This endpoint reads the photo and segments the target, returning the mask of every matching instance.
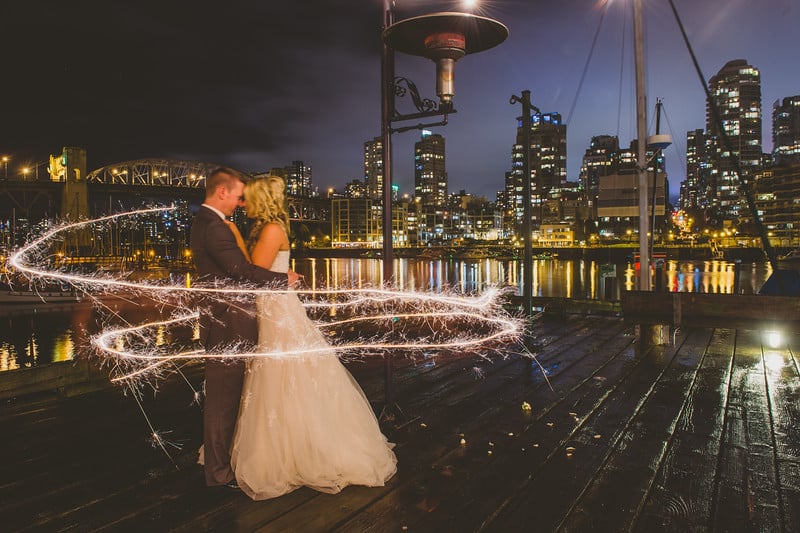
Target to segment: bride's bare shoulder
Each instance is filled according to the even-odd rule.
[[[259,237],[259,241],[276,241],[280,242],[289,240],[283,228],[279,223],[272,222],[266,224],[261,230]]]

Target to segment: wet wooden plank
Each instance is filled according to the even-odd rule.
[[[553,358],[548,348],[539,353],[541,362],[550,375],[550,383],[530,381],[525,375],[513,377],[501,398],[486,394],[482,401],[491,406],[489,410],[467,404],[457,427],[461,431],[451,439],[451,449],[433,461],[427,471],[422,471],[413,484],[401,487],[396,496],[379,502],[344,525],[341,531],[353,531],[373,527],[377,531],[388,531],[396,522],[392,516],[402,516],[400,524],[412,531],[453,531],[473,529],[505,499],[528,470],[529,462],[537,450],[533,441],[539,437],[528,430],[537,421],[557,415],[553,412],[555,408],[564,408],[564,418],[573,406],[564,404],[563,397],[576,388],[602,395],[592,378],[600,368],[614,373],[609,366],[621,363],[632,339],[618,335],[619,330],[610,330],[611,338],[597,335],[576,344],[569,350]],[[531,413],[522,410],[523,400],[531,405]],[[461,433],[466,442],[463,446],[458,443]]]
[[[401,473],[384,488],[365,489],[360,487],[349,487],[335,498],[323,495],[310,499],[286,518],[268,513],[247,513],[246,521],[237,520],[237,525],[249,530],[264,526],[271,530],[280,531],[284,520],[289,520],[298,530],[315,531],[320,527],[319,516],[326,516],[328,525],[352,516],[354,511],[364,505],[360,498],[380,499],[385,494],[391,494],[397,484],[409,479],[413,480],[417,472],[429,469],[432,459],[457,443],[457,430],[445,426],[440,419],[443,413],[441,407],[446,403],[456,401],[463,416],[478,416],[460,400],[453,400],[467,394],[471,398],[480,396],[474,389],[490,385],[495,391],[503,388],[507,381],[503,376],[516,376],[531,363],[527,360],[512,357],[491,362],[479,359],[460,360],[460,368],[454,364],[425,373],[425,379],[413,381],[410,387],[400,389],[398,395],[410,413],[422,413],[422,419],[430,429],[422,429],[420,425],[413,426],[403,440],[399,440],[396,450],[401,468]],[[586,326],[577,321],[566,326],[544,326],[550,342],[557,343],[561,338],[571,343],[576,342],[573,332],[578,328]],[[217,513],[201,522],[195,521],[192,527],[213,529],[230,527],[229,517]],[[484,378],[478,380],[472,370],[477,363],[486,368]],[[350,494],[361,495],[356,502],[350,502]],[[429,381],[438,374],[439,380]],[[242,502],[242,507],[247,508],[248,502]],[[401,375],[399,382],[407,382]],[[349,510],[343,514],[341,506]],[[454,417],[445,415],[451,422]]]
[[[253,502],[239,492],[203,487],[201,468],[193,463],[200,436],[200,410],[189,405],[187,392],[165,388],[146,404],[161,429],[171,428],[185,447],[175,453],[179,469],[144,443],[148,437],[141,414],[130,398],[102,393],[71,399],[42,398],[0,404],[0,423],[18,436],[32,438],[31,446],[0,439],[0,456],[14,457],[0,473],[0,523],[11,530],[48,530],[395,531],[454,531],[483,529],[492,531],[545,530],[582,524],[642,531],[728,529],[796,530],[800,473],[797,461],[798,354],[800,335],[790,337],[788,348],[761,356],[758,336],[717,329],[699,366],[690,362],[699,357],[703,332],[678,331],[679,350],[672,362],[669,348],[636,355],[629,328],[615,318],[570,316],[566,321],[536,322],[539,362],[550,379],[551,390],[537,363],[523,357],[460,358],[448,353],[434,359],[398,359],[398,402],[418,421],[395,433],[400,473],[383,488],[348,487],[340,495],[323,495],[305,487],[273,501]],[[349,365],[377,406],[382,398],[383,362],[370,360]],[[639,523],[632,519],[640,503],[647,495]],[[99,438],[90,432],[99,424],[106,432]],[[532,405],[529,414],[521,409],[522,400]],[[591,523],[578,518],[592,514]]]
[[[107,493],[100,495],[85,506],[72,506],[56,505],[59,519],[76,524],[101,524],[110,521],[118,525],[133,521],[146,528],[156,516],[160,523],[168,523],[171,518],[176,525],[184,522],[189,515],[194,521],[208,513],[207,498],[196,498],[205,508],[197,507],[193,504],[187,505],[185,500],[178,502],[181,498],[164,498],[161,491],[153,491],[147,480],[139,480],[117,490],[109,489]],[[241,515],[240,511],[253,504],[241,494],[242,498],[229,498],[220,505],[212,506],[213,514],[229,514],[233,508],[237,516]],[[199,467],[192,465],[194,452],[198,444],[199,437],[193,441],[188,452],[191,457],[184,457],[182,469],[189,469],[189,474],[200,471]],[[195,488],[183,486],[167,481],[162,489],[170,493],[175,490],[178,494],[185,491],[193,492]],[[139,511],[134,513],[120,513],[119,508],[124,506],[126,501],[136,501]],[[380,367],[376,367],[373,361],[373,377],[372,381],[379,381],[381,376]],[[295,496],[291,495],[275,501],[282,502],[278,507],[284,507]],[[195,479],[198,488],[204,490],[202,478]],[[195,418],[194,425],[199,428],[199,419]],[[308,494],[315,495],[313,491],[306,489]],[[176,427],[176,434],[184,430]],[[153,403],[156,407],[161,404],[157,401]],[[189,513],[181,512],[188,507]],[[412,372],[418,369],[409,367]],[[277,511],[283,514],[285,509]],[[165,479],[173,476],[166,475]]]
[[[665,457],[636,528],[643,532],[662,530],[675,531],[706,531],[711,523],[712,502],[715,490],[715,478],[724,423],[724,410],[727,400],[730,372],[733,357],[735,334],[733,330],[718,330],[713,334],[690,394],[686,409],[680,417]]]
[[[729,393],[729,402],[726,408],[726,423],[724,437],[721,449],[715,513],[712,528],[719,530],[735,530],[743,528],[758,531],[775,531],[780,529],[779,501],[776,480],[776,468],[760,338],[758,332],[738,330]]]
[[[637,521],[656,474],[662,462],[680,416],[688,406],[690,391],[710,340],[710,333],[706,330],[688,330],[686,339],[672,350],[665,351],[662,357],[669,358],[671,352],[675,353],[670,362],[645,396],[643,402],[630,422],[623,435],[595,476],[577,499],[571,510],[558,527],[570,530],[585,530],[589,528],[602,530],[629,529]],[[608,494],[616,494],[615,505],[608,506]]]
[[[780,496],[779,500],[783,529],[790,531],[800,531],[800,487],[798,475],[800,471],[800,428],[797,423],[800,418],[800,373],[796,356],[798,345],[792,341],[797,339],[784,333],[778,337],[767,336],[764,340],[763,353],[775,445],[777,466],[777,477]]]
[[[9,514],[3,521],[8,524],[23,525],[72,524],[68,517],[75,511],[107,499],[137,483],[150,483],[176,470],[161,451],[148,447],[146,426],[138,410],[125,410],[126,404],[95,398],[93,406],[74,411],[66,417],[76,422],[76,432],[55,434],[47,440],[51,448],[51,455],[47,460],[31,464],[27,463],[15,471],[21,482],[7,491],[13,498],[0,509],[0,517]],[[187,413],[177,412],[171,422],[183,422],[183,430],[179,425],[177,431],[194,431],[200,420],[186,417]],[[118,410],[109,414],[105,409],[106,405],[117,406]],[[95,426],[86,428],[87,418]],[[49,468],[42,472],[42,463]],[[92,416],[105,413],[102,418]]]
[[[670,357],[665,357],[662,348],[657,347],[631,360],[631,369],[620,382],[616,383],[586,411],[579,408],[575,410],[578,419],[573,422],[569,432],[560,438],[552,441],[544,424],[537,430],[545,444],[546,459],[539,468],[532,470],[528,478],[487,522],[487,531],[509,531],[521,524],[536,523],[544,530],[552,530],[565,518],[576,499],[606,460],[609,454],[623,437],[626,425],[638,408],[657,377],[668,364]],[[549,427],[557,428],[569,421],[561,419],[551,421],[554,425]]]

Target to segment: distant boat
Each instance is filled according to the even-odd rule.
[[[713,259],[718,260],[724,260],[725,256],[724,255],[724,250],[714,241],[710,241],[709,245],[711,250]]]
[[[800,249],[796,249],[791,251],[784,255],[777,257],[778,266],[782,267],[787,269],[796,270],[800,269]]]
[[[0,289],[0,305],[9,304],[31,304],[54,303],[77,303],[81,301],[81,296],[74,290],[27,290],[23,291],[17,290],[4,290]]]

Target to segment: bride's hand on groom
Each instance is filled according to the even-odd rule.
[[[287,273],[288,279],[288,283],[289,287],[294,288],[298,287],[302,284],[304,277],[293,270],[289,269]]]

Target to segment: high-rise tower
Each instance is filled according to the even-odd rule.
[[[707,102],[706,130],[710,138],[711,157],[713,166],[710,177],[710,201],[717,210],[720,221],[738,221],[742,205],[740,179],[736,171],[736,161],[737,157],[743,175],[748,178],[760,169],[762,157],[762,121],[760,73],[758,69],[748,64],[746,60],[738,59],[729,62],[714,76],[709,80],[711,96],[719,113],[722,125],[730,143],[730,151],[726,146],[713,113],[711,102]]]
[[[445,138],[441,135],[423,129],[421,139],[415,143],[415,195],[424,206],[444,207],[447,199],[447,176],[445,162]]]
[[[423,241],[429,240],[442,233],[448,192],[447,176],[445,162],[445,138],[441,135],[423,129],[421,139],[415,143],[415,200],[417,204],[419,238]]]
[[[381,137],[377,137],[364,143],[364,174],[367,190],[368,197],[375,201],[382,202],[384,181],[383,162],[383,150]]]
[[[773,155],[775,163],[779,165],[794,162],[800,162],[800,95],[784,98],[782,102],[778,99],[773,105],[772,129],[773,143]]]
[[[702,129],[687,131],[686,172],[686,180],[681,189],[680,205],[684,209],[704,208],[708,206],[707,193],[708,195],[709,155],[708,150],[709,146],[708,137]]]
[[[561,187],[566,181],[566,125],[562,123],[560,113],[540,113],[536,112],[531,117],[531,145],[528,149],[531,173],[532,219],[533,228],[538,228],[542,221],[542,209],[551,189]],[[518,231],[521,227],[524,210],[522,193],[524,186],[523,158],[526,149],[523,144],[524,133],[522,125],[522,117],[518,117],[516,141],[512,149],[512,171],[506,175],[506,196],[510,204],[506,209],[511,211]]]
[[[286,184],[286,193],[292,196],[309,198],[317,195],[312,184],[312,168],[301,160],[294,160],[292,164],[284,167],[273,167],[268,173],[283,178]]]

